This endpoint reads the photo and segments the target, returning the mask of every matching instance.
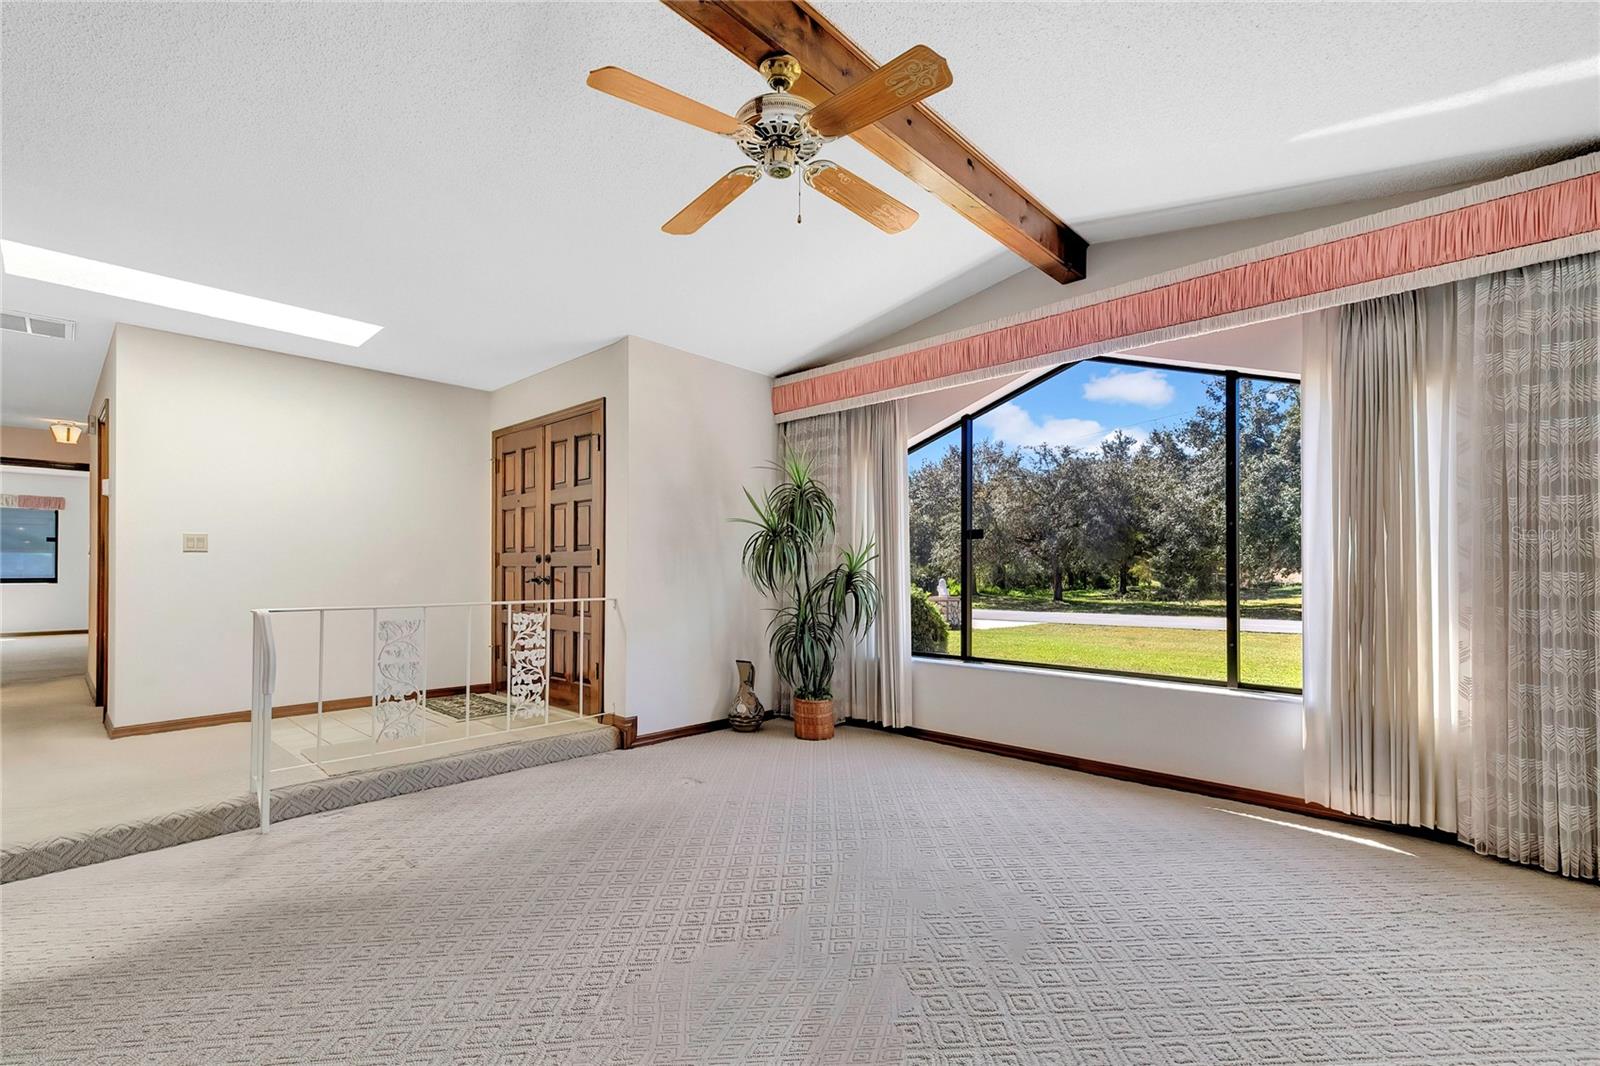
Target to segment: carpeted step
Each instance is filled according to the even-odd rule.
[[[618,729],[607,726],[487,747],[396,766],[371,769],[272,789],[271,820],[275,822],[612,750],[620,746]],[[0,883],[6,883],[257,827],[259,823],[255,796],[247,795],[158,817],[6,848],[0,852]]]

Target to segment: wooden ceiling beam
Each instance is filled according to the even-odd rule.
[[[950,206],[1002,244],[1063,284],[1084,278],[1086,242],[926,106],[918,103],[851,135],[864,147]],[[793,91],[813,100],[842,92],[878,67],[868,55],[803,0],[662,0],[674,11],[753,68],[775,53],[788,53],[798,60],[805,75]]]

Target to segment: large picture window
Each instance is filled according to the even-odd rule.
[[[909,452],[913,653],[1295,691],[1301,687],[1300,578],[1300,414],[1298,383],[1250,375],[1097,358],[1069,365],[960,420]]]
[[[9,583],[53,583],[57,581],[58,515],[56,511],[6,507],[0,509],[0,580]]]

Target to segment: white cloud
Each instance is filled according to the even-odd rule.
[[[1157,370],[1128,370],[1117,369],[1092,378],[1083,385],[1083,397],[1090,401],[1133,404],[1149,407],[1160,407],[1171,403],[1176,395],[1164,372]]]
[[[991,432],[995,439],[1014,446],[1029,446],[1042,445],[1082,447],[1093,446],[1106,434],[1105,427],[1095,420],[1072,418],[1045,418],[1042,423],[1035,421],[1032,415],[1015,402],[1007,402],[977,419],[977,424]]]

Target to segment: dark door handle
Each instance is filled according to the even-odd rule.
[[[967,538],[970,540],[980,540],[984,538],[984,529],[969,529],[967,532]]]

